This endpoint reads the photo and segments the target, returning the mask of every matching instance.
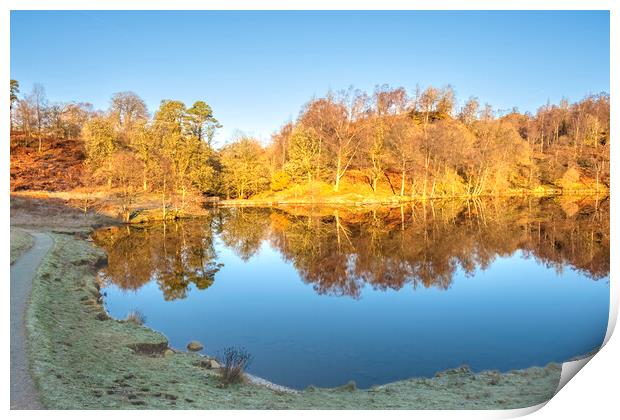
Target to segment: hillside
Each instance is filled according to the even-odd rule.
[[[82,141],[76,140],[62,140],[54,138],[43,139],[41,152],[38,151],[37,139],[29,140],[19,133],[12,133],[10,149],[10,191],[36,190],[59,191],[67,191],[81,186],[82,167],[85,155]]]

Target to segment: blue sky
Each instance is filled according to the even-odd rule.
[[[201,12],[13,11],[11,15],[11,78],[19,80],[23,92],[29,91],[34,83],[42,83],[51,101],[87,101],[104,110],[114,92],[131,90],[143,97],[152,113],[163,99],[179,99],[190,105],[196,100],[207,100],[224,127],[217,137],[218,144],[226,141],[237,129],[265,140],[286,121],[296,118],[302,105],[312,97],[351,86],[370,91],[378,84],[386,83],[413,90],[416,86],[452,84],[461,103],[472,94],[500,109],[518,108],[533,111],[548,101],[558,102],[563,96],[575,101],[590,93],[609,91],[609,15],[608,11],[460,12],[355,12],[351,11],[331,12]]]

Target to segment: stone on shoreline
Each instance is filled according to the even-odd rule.
[[[204,347],[200,342],[196,341],[191,341],[191,342],[187,344],[187,349],[190,351],[196,352],[202,350]]]
[[[218,369],[222,366],[214,359],[206,358],[204,359],[199,361],[198,366],[205,369]]]

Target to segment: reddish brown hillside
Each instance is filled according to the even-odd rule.
[[[11,137],[10,160],[11,191],[33,190],[64,191],[79,187],[81,183],[81,177],[84,158],[84,151],[82,142],[78,140],[66,140],[47,138],[43,140],[41,153],[38,149],[38,143],[35,139],[28,141],[15,132]]]

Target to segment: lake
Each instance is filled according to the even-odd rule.
[[[493,369],[504,371],[561,362],[597,349],[605,337],[609,308],[609,199],[512,199],[418,203],[392,208],[352,208],[310,207],[214,209],[208,217],[164,224],[104,228],[95,233],[95,242],[109,254],[108,266],[101,271],[105,306],[112,317],[122,319],[135,309],[146,316],[146,325],[165,334],[173,348],[183,349],[192,339],[204,343],[204,354],[219,356],[226,346],[242,347],[253,355],[248,372],[281,385],[301,389],[311,384],[323,387],[339,386],[353,379],[362,388],[417,376],[432,377],[436,372],[466,364],[474,371]]]

